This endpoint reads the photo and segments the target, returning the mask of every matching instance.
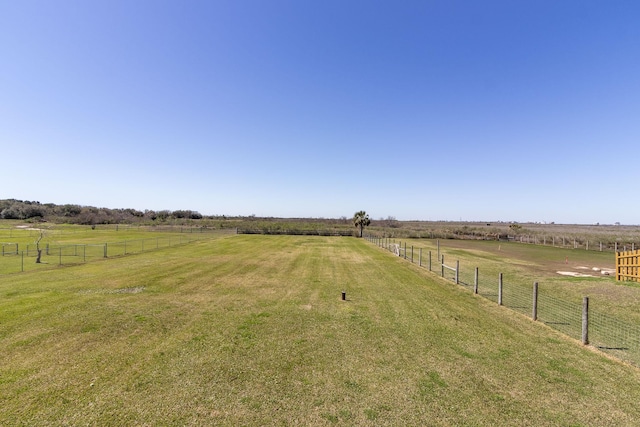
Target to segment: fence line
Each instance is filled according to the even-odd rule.
[[[437,239],[470,240],[486,240],[516,242],[536,245],[549,246],[560,248],[605,252],[616,252],[621,251],[634,250],[640,246],[636,238],[632,237],[625,238],[625,240],[614,240],[604,237],[602,239],[594,238],[590,239],[583,236],[573,236],[546,234],[513,234],[515,235],[494,233],[480,234],[467,234],[454,231],[437,230],[423,231],[407,230],[404,234],[402,228],[396,231],[392,230],[384,230],[384,232],[397,233],[393,238],[400,239],[429,239],[433,240]],[[372,230],[371,232],[383,231],[381,230]]]
[[[545,294],[544,287],[535,283],[528,285],[511,281],[501,273],[496,277],[483,276],[477,267],[461,266],[458,260],[454,266],[445,264],[438,243],[437,250],[439,257],[432,263],[432,252],[428,251],[425,255],[420,248],[419,266],[439,275],[445,279],[471,289],[474,293],[543,323],[566,335],[630,363],[640,367],[640,326],[626,322],[588,307],[588,296],[579,302],[571,302]],[[369,241],[414,263],[413,246],[410,253],[406,247],[388,238],[381,238],[374,236],[366,236]],[[428,262],[424,262],[423,258],[427,258]]]
[[[260,228],[237,228],[237,234],[253,234],[276,235],[287,235],[332,236],[353,236],[356,232],[352,229],[323,229],[303,228],[305,229],[291,228],[264,227]]]
[[[110,258],[140,253],[187,244],[212,238],[223,235],[236,233],[236,229],[222,229],[203,233],[188,233],[177,235],[118,241],[93,244],[41,245],[41,263],[37,265],[35,261],[38,254],[38,247],[33,244],[26,245],[25,249],[19,250],[17,244],[9,245],[14,249],[7,251],[3,245],[3,251],[0,257],[0,275],[32,271],[52,266],[80,264],[99,259]]]

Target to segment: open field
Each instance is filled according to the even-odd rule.
[[[482,292],[482,285],[493,288],[497,286],[499,273],[503,273],[505,283],[530,287],[534,282],[538,282],[542,291],[551,296],[579,303],[585,295],[590,297],[593,308],[640,324],[640,284],[633,282],[617,282],[614,275],[603,275],[593,268],[615,270],[615,255],[610,252],[587,251],[510,242],[460,240],[439,240],[440,254],[445,256],[445,263],[454,264],[460,260],[462,280],[468,284],[472,284],[474,280],[474,268],[478,267]],[[414,258],[417,263],[418,251],[422,247],[425,266],[428,251],[431,251],[435,270],[437,254],[437,241],[425,239],[408,239],[400,242],[414,248]],[[574,272],[592,277],[566,277],[557,272]]]
[[[26,224],[15,221],[0,221],[0,275],[49,269],[60,266],[76,264],[148,251],[166,247],[172,247],[199,240],[203,240],[234,232],[233,229],[213,229],[179,226],[151,227],[147,226],[112,225],[101,225],[94,228],[89,226],[61,224]],[[41,263],[36,263],[37,251],[38,246],[42,251]]]
[[[512,311],[475,296],[360,239],[329,237],[257,236],[240,235],[193,243],[188,252],[165,249],[72,267],[0,277],[0,345],[4,352],[0,373],[0,425],[372,425],[631,425],[640,419],[640,370],[610,359]],[[347,301],[340,300],[342,290],[347,292]]]
[[[459,265],[458,282],[470,292],[474,291],[477,270],[478,294],[496,303],[500,303],[499,292],[499,275],[503,282],[502,305],[532,317],[533,303],[533,283],[538,283],[537,312],[538,320],[576,339],[582,339],[582,306],[584,297],[589,297],[589,342],[597,348],[620,359],[640,366],[640,285],[635,282],[617,282],[613,275],[602,275],[601,270],[612,271],[614,253],[568,249],[519,243],[463,240],[428,240],[422,239],[400,241],[370,238],[373,243],[391,250],[399,245],[402,258],[407,252],[407,261],[417,264],[452,281],[456,281],[455,266]],[[449,268],[441,269],[441,262],[438,256],[438,245],[440,254]],[[424,255],[421,261],[420,252]]]

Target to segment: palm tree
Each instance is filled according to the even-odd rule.
[[[370,219],[368,215],[365,211],[359,211],[354,214],[353,220],[355,227],[359,227],[360,231],[360,237],[364,236],[363,235],[363,228],[366,226],[370,225]]]

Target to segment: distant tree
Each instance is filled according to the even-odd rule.
[[[509,225],[509,229],[515,234],[517,235],[518,234],[522,231],[522,227],[521,225],[516,223],[513,223]]]
[[[190,215],[190,211],[184,210],[176,210],[171,213],[171,214],[174,218],[179,219],[188,218]]]
[[[384,221],[385,226],[392,228],[398,228],[399,226],[399,224],[397,220],[394,216],[388,216]]]
[[[74,217],[80,215],[82,212],[82,207],[78,205],[68,204],[62,205],[64,206],[59,207],[59,210],[64,217]]]
[[[41,263],[42,248],[40,246],[40,241],[42,240],[45,235],[45,231],[42,229],[40,229],[40,233],[36,241],[36,245],[37,255],[35,263]]]
[[[23,219],[21,216],[21,212],[18,210],[16,206],[13,205],[4,209],[0,212],[0,217],[3,219]]]
[[[151,220],[155,220],[157,218],[157,214],[154,210],[150,210],[146,209],[144,212],[144,217],[145,217]]]
[[[156,213],[156,218],[160,221],[165,221],[171,216],[171,212],[168,210],[161,210],[157,212]]]
[[[360,230],[360,237],[364,236],[363,235],[363,229],[365,226],[369,226],[371,222],[369,217],[367,213],[364,211],[359,211],[354,214],[353,220],[354,226]]]

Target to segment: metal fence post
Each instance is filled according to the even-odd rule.
[[[442,255],[441,258],[441,277],[444,277],[444,255]]]
[[[588,328],[588,315],[589,297],[587,296],[583,297],[582,317],[582,345],[589,345]]]
[[[538,291],[538,282],[534,282],[533,291],[533,299],[532,316],[532,320],[537,321],[537,315]]]
[[[498,304],[501,305],[503,304],[503,273],[499,273],[498,293]]]

